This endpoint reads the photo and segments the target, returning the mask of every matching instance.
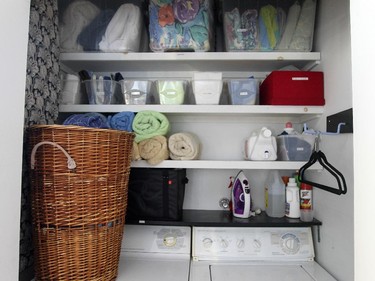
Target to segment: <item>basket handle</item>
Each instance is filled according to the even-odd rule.
[[[71,170],[76,168],[76,163],[73,158],[71,158],[69,154],[58,144],[53,142],[47,141],[42,141],[35,145],[31,153],[31,169],[33,170],[35,167],[35,155],[37,150],[41,145],[48,144],[56,147],[62,151],[67,158],[67,168]]]

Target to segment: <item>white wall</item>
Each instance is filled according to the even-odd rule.
[[[348,188],[348,194],[340,196],[314,188],[314,197],[315,217],[323,222],[320,232],[321,241],[315,243],[316,249],[317,261],[339,280],[344,281],[352,281],[354,277],[354,209],[353,202],[354,198],[353,175],[353,134],[343,134],[332,136],[323,136],[319,147],[326,155],[329,162],[335,166],[345,177]],[[349,0],[325,0],[320,3],[315,41],[317,50],[321,52],[322,59],[320,66],[315,69],[324,71],[326,108],[324,115],[317,122],[313,122],[314,128],[322,131],[326,131],[326,117],[352,107],[351,58]],[[326,172],[315,172],[312,176],[316,182],[336,187],[337,183],[333,176]]]
[[[0,264],[1,280],[18,280],[19,250],[19,237],[20,215],[22,150],[23,138],[23,127],[25,83],[27,46],[30,0],[2,0],[0,3],[0,38],[2,38],[0,46],[1,67],[0,72],[1,87],[0,118],[1,128],[0,151],[0,212],[1,220],[0,243]]]
[[[355,220],[355,281],[369,280],[373,280],[375,244],[375,223],[374,225],[375,211],[374,204],[372,198],[374,192],[375,186],[373,177],[374,173],[374,164],[375,154],[374,147],[375,131],[373,127],[374,109],[375,96],[374,91],[374,67],[375,63],[374,50],[374,39],[372,35],[375,24],[375,19],[373,12],[375,8],[374,1],[357,0],[350,3],[351,13],[352,49],[352,57],[354,121],[354,128],[355,132],[354,139],[354,164],[355,172],[354,184],[355,188],[354,192]]]

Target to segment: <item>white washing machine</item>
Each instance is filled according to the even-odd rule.
[[[191,227],[160,226],[146,225],[126,225],[125,228],[120,257],[117,281],[148,281],[152,280],[175,281],[188,281],[191,256]]]
[[[299,228],[274,228],[276,227],[264,228],[230,227],[231,228],[219,227],[193,227],[192,248],[192,260],[190,270],[190,281],[226,281],[230,280],[263,281],[334,281],[335,279],[317,263],[314,260],[314,249],[311,228],[307,227]]]

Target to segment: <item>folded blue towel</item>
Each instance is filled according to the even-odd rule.
[[[131,132],[132,130],[132,125],[135,114],[132,112],[128,111],[124,111],[118,113],[113,116],[109,116],[108,118],[108,122],[111,128],[114,129],[127,131]]]
[[[72,125],[88,127],[97,128],[107,129],[110,128],[107,118],[102,114],[98,113],[86,113],[84,114],[75,114],[68,117],[63,123],[63,125]]]

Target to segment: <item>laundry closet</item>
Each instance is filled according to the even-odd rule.
[[[171,133],[188,131],[198,135],[202,145],[200,159],[195,161],[184,161],[166,160],[157,165],[161,168],[177,168],[186,169],[189,181],[186,185],[183,209],[186,213],[202,217],[212,211],[217,214],[223,211],[220,201],[231,196],[228,187],[231,176],[235,176],[239,170],[243,170],[249,181],[254,208],[264,210],[264,182],[270,170],[279,170],[281,174],[290,176],[303,166],[304,161],[252,161],[244,160],[244,143],[253,131],[265,126],[269,127],[273,132],[281,133],[287,122],[291,122],[296,130],[301,131],[305,123],[307,127],[323,132],[327,131],[327,117],[351,109],[356,110],[352,92],[352,80],[358,76],[352,77],[351,18],[349,1],[320,1],[317,6],[314,38],[311,52],[223,52],[181,52],[97,53],[87,52],[73,53],[63,52],[60,57],[61,67],[64,72],[76,73],[83,69],[89,69],[99,74],[120,72],[125,77],[136,80],[149,79],[155,81],[165,79],[190,80],[195,72],[222,72],[223,80],[238,79],[245,79],[252,76],[260,81],[264,80],[273,70],[292,66],[309,71],[322,71],[324,75],[324,92],[325,106],[264,106],[230,105],[227,100],[218,105],[195,105],[191,104],[175,105],[148,104],[144,105],[97,105],[83,104],[61,105],[59,111],[62,118],[74,113],[97,112],[105,114],[113,114],[122,111],[131,111],[136,112],[146,109],[155,110],[166,115],[171,123]],[[302,227],[311,227],[314,240],[315,260],[337,280],[354,280],[355,229],[354,218],[354,164],[353,133],[342,133],[338,134],[321,134],[320,150],[324,151],[328,159],[345,177],[348,191],[341,196],[314,187],[314,221],[310,224],[301,224]],[[310,180],[332,186],[336,185],[335,179],[318,165],[313,165],[309,174]],[[133,161],[132,168],[156,168],[145,161]],[[227,228],[236,227],[235,222],[229,220]],[[251,217],[247,223],[251,228]],[[167,226],[174,226],[172,222],[168,222]],[[163,224],[159,222],[149,224]]]

